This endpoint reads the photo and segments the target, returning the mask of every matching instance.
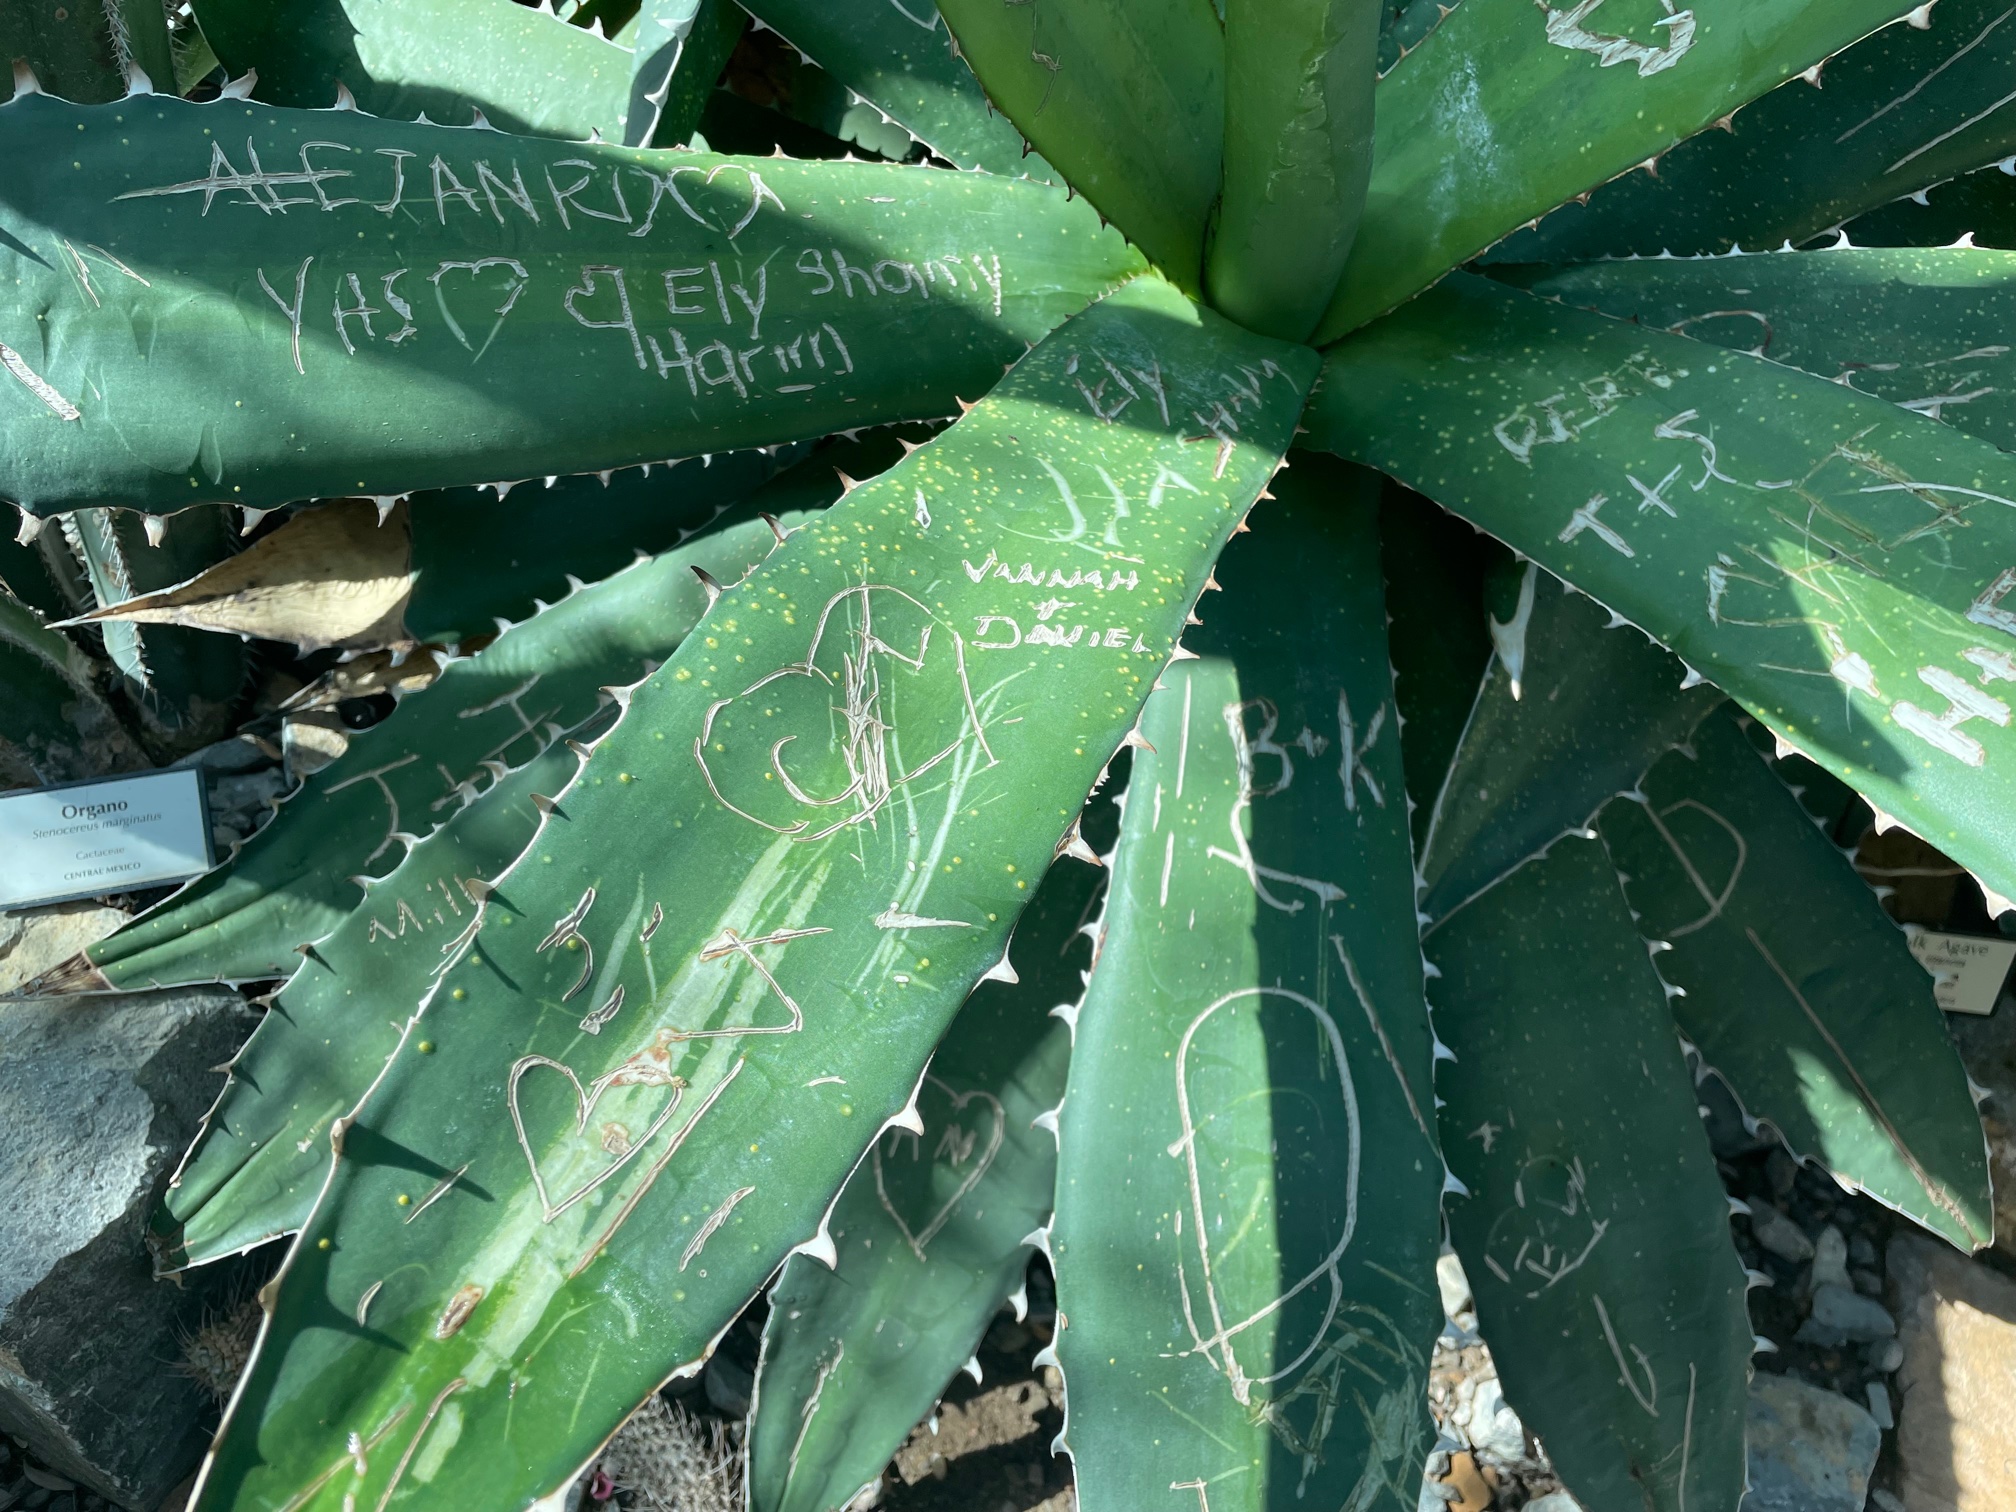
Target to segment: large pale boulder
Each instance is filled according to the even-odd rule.
[[[1898,1439],[1903,1500],[1909,1512],[2006,1512],[2012,1497],[2011,1467],[2016,1465],[2016,1284],[1964,1257],[1943,1243],[1915,1235],[1898,1235],[1888,1247],[1888,1278],[1905,1357],[1896,1379],[1900,1397]]]
[[[125,1506],[150,1512],[195,1465],[215,1410],[200,1387],[176,1368],[181,1344],[224,1299],[213,1293],[222,1278],[198,1277],[188,1287],[155,1280],[143,1237],[149,1209],[224,1079],[216,1069],[233,1054],[250,1027],[248,1011],[237,993],[216,988],[0,1004],[0,1424],[51,1468]]]

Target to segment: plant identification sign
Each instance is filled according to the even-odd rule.
[[[1935,978],[1938,1005],[1946,1011],[1984,1016],[1992,1012],[2016,954],[2016,941],[1918,930],[1910,938],[1911,951]]]
[[[164,771],[16,793],[0,796],[0,853],[8,858],[0,873],[0,906],[9,908],[104,894],[187,879],[208,870],[213,862],[202,774],[194,769]]]

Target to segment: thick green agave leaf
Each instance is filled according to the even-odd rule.
[[[475,909],[472,897],[521,854],[538,828],[538,796],[555,794],[574,773],[575,753],[557,741],[468,800],[381,879],[365,883],[363,900],[310,949],[235,1065],[234,1074],[156,1214],[154,1245],[164,1264],[174,1268],[215,1260],[301,1226],[328,1169],[329,1123],[355,1105],[398,1044],[400,1021],[381,1010],[419,1003]],[[612,616],[643,622],[662,615],[654,631],[666,652],[696,616],[697,580],[681,594],[676,590],[694,565],[729,579],[771,548],[768,528],[752,518],[690,548],[585,591],[577,602],[560,605],[553,631],[572,647]],[[778,507],[778,529],[789,531],[840,494],[839,483],[789,475],[759,500]],[[606,709],[569,733],[578,742],[591,741],[607,729]],[[607,658],[598,669],[619,678],[634,669]],[[833,449],[853,461],[868,447]]]
[[[157,0],[11,0],[0,12],[0,61],[25,63],[40,87],[70,100],[93,103],[119,99],[129,91],[134,68],[163,88],[173,88],[176,77],[164,6]],[[19,79],[0,80],[0,103],[14,92]]]
[[[492,632],[499,617],[514,622],[563,597],[577,580],[599,581],[644,553],[654,555],[677,545],[737,502],[772,484],[777,459],[755,450],[600,475],[580,474],[504,487],[468,487],[426,491],[412,496],[408,504],[413,588],[404,612],[405,629],[419,641],[455,642]],[[754,519],[751,511],[822,507],[837,495],[830,469],[819,463],[807,469],[819,498],[802,502],[767,493],[734,516]],[[872,473],[896,460],[894,439],[879,443],[877,464],[859,463]]]
[[[1584,829],[1610,797],[1629,790],[1720,701],[1722,694],[1703,683],[1683,686],[1688,674],[1672,657],[1630,627],[1613,627],[1604,608],[1530,564],[1506,564],[1494,575],[1490,629],[1495,648],[1435,802],[1420,858],[1422,914],[1438,925],[1566,831]]]
[[[440,124],[465,125],[476,111],[502,131],[581,142],[597,131],[608,141],[626,142],[633,57],[630,51],[534,7],[499,0],[192,0],[204,36],[232,77],[255,72],[257,97],[271,104],[316,109],[337,103],[340,87],[370,115],[410,121],[425,115]]]
[[[712,93],[701,121],[702,135],[712,150],[746,156],[780,155],[802,159],[839,160],[853,154],[895,162],[910,162],[921,150],[918,139],[833,76],[791,48],[763,48],[760,54],[764,70],[760,76],[761,89],[772,97],[761,105],[725,86]]]
[[[1394,306],[1524,223],[1666,149],[1913,8],[1906,0],[1699,0],[1690,8],[1625,1],[1466,0],[1380,81],[1377,93],[1377,144],[1364,222],[1317,339],[1331,340]]]
[[[169,751],[190,751],[225,735],[250,669],[243,643],[176,626],[107,622],[99,626],[106,654],[121,676],[128,702],[138,713],[144,735]],[[146,519],[132,510],[94,508],[63,516],[63,534],[81,564],[97,605],[102,609],[177,583],[229,557],[235,544],[224,506],[203,506],[182,511],[167,519]]]
[[[1031,341],[1142,264],[1089,210],[1046,186],[986,176],[579,146],[227,100],[200,106],[155,96],[84,108],[33,96],[0,111],[0,151],[20,160],[77,162],[68,174],[17,175],[0,192],[0,491],[39,513],[107,502],[167,510],[212,499],[261,508],[308,496],[370,494],[574,472],[813,437],[842,428],[950,413],[956,395],[982,393]]]
[[[173,70],[171,84],[172,92],[186,96],[200,83],[220,70],[216,56],[194,20],[193,10],[171,29],[170,38]],[[220,86],[229,80],[218,80]]]
[[[1724,130],[1703,132],[1658,159],[1656,174],[1630,172],[1598,188],[1585,204],[1565,204],[1535,228],[1511,237],[1500,254],[1519,261],[1576,262],[1604,256],[1721,253],[1738,246],[1755,251],[1804,242],[1862,213],[2016,150],[2016,111],[2007,110],[2010,73],[2016,66],[2016,23],[2003,0],[1941,0],[1912,14],[1912,25],[1888,27],[1830,60],[1812,82],[1793,79],[1730,117]]]
[[[1085,925],[1104,886],[1104,872],[1071,856],[1056,861],[1015,929],[1008,956],[1018,981],[984,981],[962,1008],[933,1058],[916,1101],[923,1132],[894,1128],[880,1137],[835,1204],[828,1226],[839,1259],[832,1269],[805,1253],[791,1256],[772,1292],[751,1416],[747,1482],[750,1512],[825,1512],[843,1506],[876,1478],[976,1348],[991,1319],[1012,1295],[1020,1312],[1031,1240],[1051,1215],[1057,1159],[1053,1112],[1063,1095],[1069,1054],[1067,1019],[1082,996],[1091,947]]]
[[[1404,733],[1402,752],[1414,848],[1418,857],[1452,758],[1468,722],[1480,680],[1494,652],[1483,597],[1486,572],[1505,554],[1497,543],[1420,496],[1389,482],[1380,499],[1380,529],[1397,718]]]
[[[623,139],[627,146],[680,145],[691,135],[725,65],[747,23],[747,14],[731,0],[644,0],[625,40],[634,53]]]
[[[1381,0],[1250,0],[1231,6],[1226,15],[1224,185],[1207,257],[1205,281],[1215,307],[1254,329],[1286,339],[1305,339],[1325,312],[1357,231],[1372,165],[1374,88]]]
[[[1200,284],[1207,221],[1218,194],[1225,123],[1223,28],[1210,0],[1058,0],[1040,7],[1004,5],[998,0],[941,0],[939,8],[991,101],[1100,213],[1136,243],[1165,275],[1193,292]]]
[[[83,582],[81,570],[60,531],[39,520],[24,520],[33,532],[25,541],[0,531],[0,588],[47,620],[61,620],[88,604],[88,585]]]
[[[1876,395],[2010,450],[2016,450],[2016,364],[2005,341],[2016,302],[2016,252],[1948,247],[1924,250],[1851,250],[1720,258],[1619,260],[1563,269],[1494,268],[1511,282],[1574,305],[1758,355]]]
[[[725,583],[737,579],[776,544],[770,526],[753,518],[721,528],[574,594],[506,631],[474,656],[452,661],[433,684],[407,696],[383,723],[353,741],[341,757],[317,773],[221,867],[193,882],[28,990],[116,989],[289,975],[299,964],[299,948],[327,934],[359,906],[358,878],[385,875],[402,862],[414,838],[435,828],[502,770],[521,765],[595,712],[605,685],[625,683],[672,652],[705,611],[709,596],[694,567]]]
[[[99,691],[92,660],[60,633],[46,628],[36,614],[10,594],[0,592],[0,787],[23,787],[82,780],[147,764],[143,756]]]
[[[2006,159],[2001,163],[1974,171],[1914,196],[1907,196],[1856,218],[1843,231],[1857,247],[1944,247],[1964,240],[1983,247],[2016,249],[2016,159]]]
[[[1278,465],[1315,372],[1315,354],[1244,333],[1150,277],[1131,282],[1052,335],[949,431],[800,531],[720,601],[664,667],[624,695],[628,711],[558,798],[533,847],[495,885],[466,956],[443,976],[383,1077],[344,1129],[327,1187],[281,1273],[271,1318],[192,1503],[199,1511],[337,1508],[350,1498],[408,1508],[520,1505],[567,1482],[630,1409],[675,1369],[690,1366],[796,1244],[831,1250],[821,1217],[862,1153],[905,1108],[956,1005],[1002,959],[1010,927],[1171,652],[1218,549]],[[1124,410],[1086,381],[1109,364],[1141,392]]]
[[[1456,0],[1384,0],[1379,44],[1378,67],[1381,73],[1389,71],[1405,53],[1417,45],[1456,4]]]
[[[1041,157],[1032,157],[1015,125],[993,111],[972,72],[954,53],[949,32],[934,0],[905,0],[879,5],[836,6],[816,0],[759,0],[753,8],[763,21],[862,98],[871,102],[939,156],[963,168],[1049,179],[1055,176]]]
[[[1426,1411],[1427,1355],[1444,1321],[1433,1281],[1444,1170],[1432,1131],[1431,1038],[1424,1006],[1403,784],[1386,650],[1374,479],[1313,458],[1300,458],[1275,486],[1281,495],[1218,566],[1225,593],[1206,602],[1197,659],[1171,668],[1144,715],[1098,956],[1080,1017],[1064,1108],[1053,1248],[1068,1410],[1066,1436],[1086,1512],[1209,1505],[1213,1512],[1347,1505],[1413,1507],[1433,1430]]]
[[[1578,1503],[1589,1508],[1735,1508],[1746,1486],[1744,1420],[1752,1336],[1745,1305],[1745,1276],[1727,1233],[1729,1207],[1700,1125],[1693,1088],[1660,986],[1599,840],[1569,837],[1476,901],[1430,940],[1436,1030],[1456,1053],[1436,1078],[1444,1150],[1467,1194],[1451,1201],[1449,1226],[1510,1403],[1538,1438]]]
[[[2016,733],[2003,686],[2016,679],[2016,514],[2016,463],[1986,443],[1843,386],[1743,354],[1577,311],[1461,273],[1333,354],[1306,422],[1316,443],[1390,472],[1495,534],[1653,635],[1804,753],[1968,867],[1999,895],[2016,895]]]
[[[1599,825],[1642,931],[1671,947],[1656,958],[1662,977],[1683,991],[1670,1005],[1681,1030],[1757,1119],[1767,1122],[1799,1153],[1819,1160],[1844,1184],[1866,1192],[1966,1249],[1984,1247],[1994,1236],[1983,1127],[1926,974],[1870,890],[1769,769],[1730,717],[1717,715],[1695,731],[1691,750],[1668,755],[1645,779],[1643,803],[1620,799],[1605,810]]]
[[[308,950],[231,1066],[231,1075],[152,1219],[150,1243],[163,1270],[212,1262],[300,1228],[311,1210],[329,1169],[329,1127],[358,1102],[399,1044],[402,1015],[422,999],[477,910],[476,896],[531,843],[541,816],[535,798],[557,792],[572,775],[578,758],[557,741],[483,791],[412,848],[388,875],[367,885],[363,900]],[[590,740],[610,723],[606,710],[573,733]]]

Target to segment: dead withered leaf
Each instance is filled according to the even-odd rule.
[[[293,643],[305,652],[327,648],[360,649],[411,644],[403,614],[412,590],[411,535],[406,503],[394,504],[381,520],[378,506],[370,499],[345,499],[305,509],[245,551],[177,585],[80,616],[66,624],[114,621],[169,624]]]

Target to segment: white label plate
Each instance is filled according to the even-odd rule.
[[[209,870],[214,862],[201,772],[186,768],[0,795],[0,908],[108,894],[183,880]]]
[[[1936,977],[1935,996],[1939,1007],[1949,1012],[1983,1016],[1991,1014],[2016,954],[2016,940],[1921,931],[1912,932],[1909,942],[1913,954]]]

